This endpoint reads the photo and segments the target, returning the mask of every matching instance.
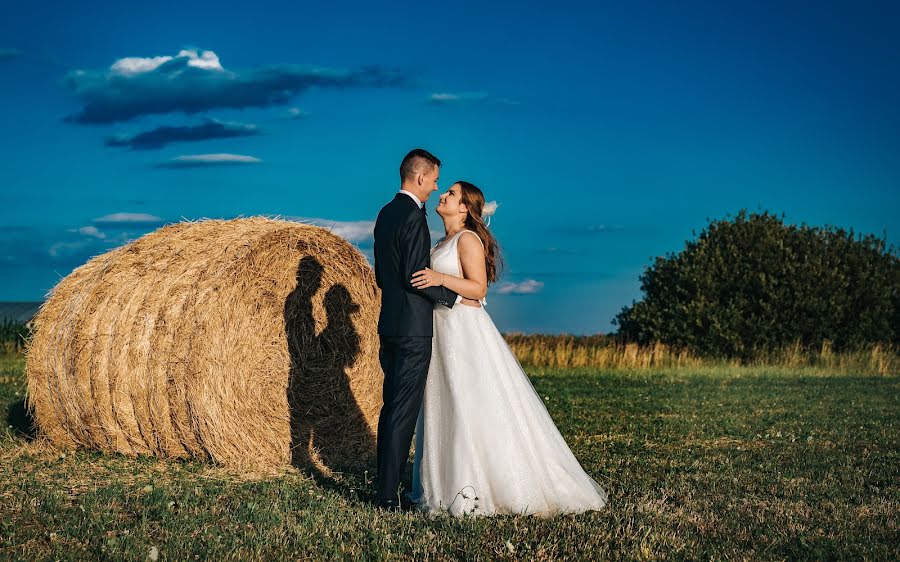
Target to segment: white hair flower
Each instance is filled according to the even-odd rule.
[[[499,205],[496,201],[489,201],[491,202],[486,202],[483,206],[481,214],[482,219],[487,219],[485,223],[488,227],[490,224],[490,217],[495,214],[496,210]]]

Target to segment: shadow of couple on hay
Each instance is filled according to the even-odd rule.
[[[315,257],[307,256],[300,260],[296,271],[297,285],[285,300],[284,317],[291,364],[287,395],[290,414],[291,438],[291,464],[302,469],[311,469],[312,475],[321,486],[347,492],[332,473],[345,469],[351,473],[361,473],[374,456],[375,438],[353,394],[347,369],[353,365],[361,351],[361,340],[353,324],[352,317],[360,308],[344,285],[335,284],[327,288],[323,301],[326,318],[325,328],[317,334],[313,300],[322,287],[324,267]]]

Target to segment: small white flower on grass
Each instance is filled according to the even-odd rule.
[[[151,546],[148,553],[147,558],[149,560],[152,562],[156,562],[158,560],[159,556],[159,551],[157,547],[155,546]]]
[[[142,491],[145,493],[149,493],[153,491],[153,486],[148,484],[142,488]]]
[[[514,554],[516,549],[514,545],[508,540],[504,543],[506,547],[509,552]]]

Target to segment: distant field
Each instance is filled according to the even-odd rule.
[[[861,559],[900,560],[900,376],[847,375],[825,369],[694,367],[643,369],[529,369],[532,380],[583,467],[607,489],[612,503],[605,511],[545,520],[528,517],[503,517],[461,520],[375,512],[368,503],[372,489],[364,474],[342,474],[335,480],[315,480],[296,470],[247,480],[207,464],[136,459],[83,452],[64,455],[27,442],[16,428],[25,386],[21,356],[0,357],[0,405],[7,416],[0,439],[0,559],[143,559],[156,552],[160,560],[223,559],[586,559]]]

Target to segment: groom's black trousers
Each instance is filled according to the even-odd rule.
[[[405,467],[419,411],[422,403],[426,379],[432,352],[432,337],[396,336],[380,336],[379,360],[385,376],[383,388],[383,406],[379,418],[377,440],[377,460],[378,466],[377,491],[379,500],[397,499],[401,474]]]

